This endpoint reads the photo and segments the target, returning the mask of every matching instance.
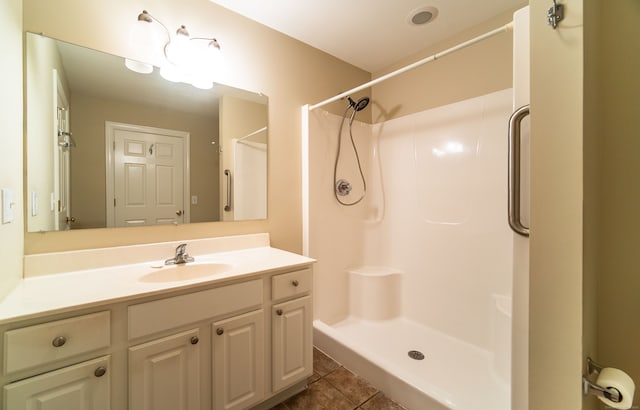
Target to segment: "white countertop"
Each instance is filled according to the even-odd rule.
[[[181,269],[175,265],[165,266],[164,259],[139,263],[73,271],[69,272],[27,277],[0,302],[0,324],[52,314],[139,298],[209,285],[220,282],[267,273],[273,271],[310,265],[314,260],[303,256],[267,246],[263,246],[224,252],[196,255],[194,262],[187,264],[221,264],[228,265],[222,272],[198,278],[175,281],[147,281],[145,276],[162,270]]]

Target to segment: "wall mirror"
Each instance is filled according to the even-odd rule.
[[[145,75],[126,69],[123,58],[27,32],[25,52],[27,187],[27,226],[29,232],[75,229],[265,219],[267,214],[267,170],[268,98],[263,95],[219,84],[208,90],[199,89],[189,84],[170,82],[159,76],[157,68]]]

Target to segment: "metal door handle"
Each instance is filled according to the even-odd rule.
[[[231,182],[232,184],[231,177],[231,172],[228,168],[224,170],[224,174],[226,177],[226,202],[224,207],[224,211],[228,212],[231,211]]]
[[[176,215],[180,216],[184,213],[183,212],[182,210],[176,210]]]
[[[523,119],[530,114],[529,105],[525,105],[517,109],[511,116],[509,120],[508,165],[509,172],[508,177],[508,219],[510,227],[517,233],[524,236],[529,236],[529,228],[523,225],[521,219],[521,206],[520,201],[521,179],[521,174],[520,170],[521,164],[521,124]]]

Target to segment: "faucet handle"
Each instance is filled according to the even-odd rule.
[[[181,243],[183,244],[178,245],[176,249],[176,255],[184,255],[186,252],[186,248],[187,244],[185,243]]]

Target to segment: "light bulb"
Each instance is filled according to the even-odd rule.
[[[185,78],[184,74],[179,70],[179,68],[170,63],[166,63],[160,68],[160,73],[161,77],[168,81],[173,82],[184,82]]]
[[[185,26],[183,25],[176,31],[176,35],[172,37],[171,41],[166,46],[165,51],[167,59],[173,64],[181,66],[190,65],[193,58],[193,53],[190,38]]]
[[[161,54],[162,46],[167,40],[164,31],[158,31],[163,28],[158,24],[143,19],[139,19],[130,27],[128,42],[129,50],[128,55],[133,60],[147,64],[158,64],[162,58]]]

